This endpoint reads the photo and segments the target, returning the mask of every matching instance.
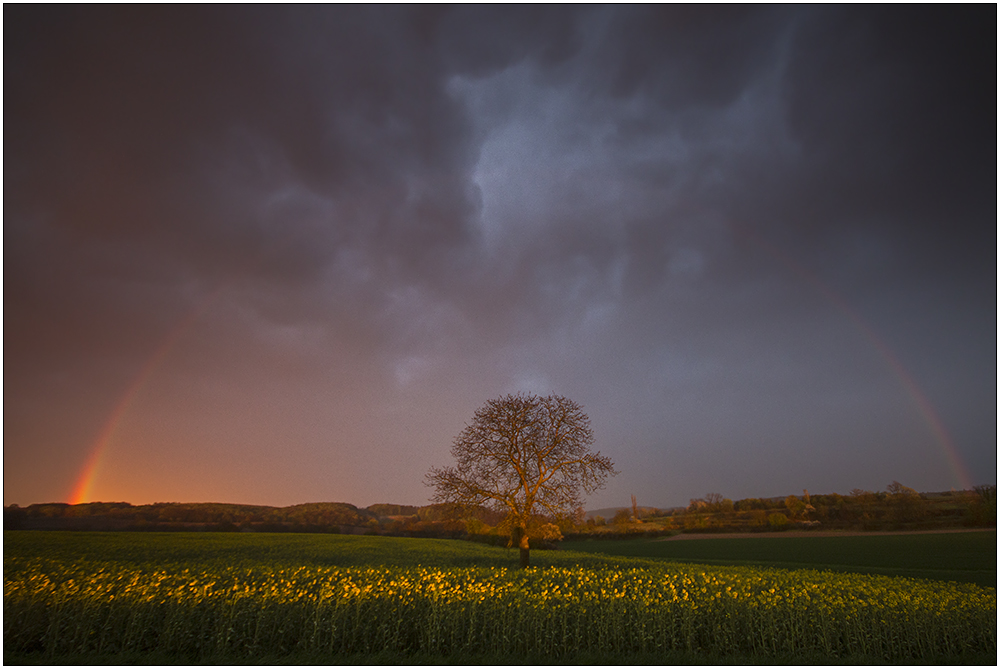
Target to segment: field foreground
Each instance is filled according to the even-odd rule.
[[[995,663],[996,651],[996,590],[971,584],[801,570],[691,565],[561,551],[532,554],[537,566],[527,571],[512,570],[513,552],[454,541],[318,535],[162,535],[4,532],[4,663],[144,662],[187,663],[425,661],[439,662],[652,663],[768,662],[843,663]]]

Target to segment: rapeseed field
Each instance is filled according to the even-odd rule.
[[[389,651],[401,658],[421,655],[442,658],[526,658],[558,662],[586,656],[614,664],[635,658],[721,656],[752,659],[802,657],[848,663],[854,658],[891,663],[983,661],[996,653],[996,589],[959,583],[802,570],[663,564],[647,561],[592,562],[534,567],[524,571],[501,566],[295,565],[267,557],[230,564],[209,559],[187,565],[168,561],[68,559],[64,556],[7,556],[4,560],[4,660],[60,661],[152,655],[182,662],[244,662],[263,657],[355,658]]]

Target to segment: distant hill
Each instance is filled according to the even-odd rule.
[[[74,504],[59,503],[37,504],[22,508],[13,505],[4,509],[4,529],[144,530],[175,530],[190,529],[282,531],[319,531],[323,528],[361,527],[379,521],[376,514],[347,503],[310,503],[281,507],[217,503],[157,503],[146,505],[132,505],[126,502]]]
[[[412,532],[453,531],[447,524],[455,521],[457,515],[453,506],[439,504],[420,506],[393,504],[375,504],[363,509],[344,502],[319,502],[280,507],[219,503],[158,503],[137,506],[126,502],[95,502],[79,504],[57,503],[34,504],[23,508],[13,504],[4,508],[4,529],[106,531],[194,531],[329,532],[354,533],[388,531]],[[481,511],[481,520],[498,521]]]

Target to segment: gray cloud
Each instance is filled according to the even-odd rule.
[[[881,486],[895,478],[924,489],[957,484],[910,392],[878,349],[892,350],[940,412],[977,481],[995,476],[995,415],[989,403],[995,366],[991,241],[994,212],[993,104],[981,82],[995,80],[994,46],[975,9],[557,7],[553,8],[18,8],[6,12],[11,31],[6,50],[5,326],[9,501],[27,503],[64,496],[106,419],[156,350],[173,343],[109,447],[117,459],[98,491],[139,501],[155,495],[288,503],[328,497],[361,503],[423,501],[419,472],[447,455],[448,442],[483,400],[511,390],[565,393],[587,406],[605,449],[633,472],[606,494],[610,504],[633,486],[651,503],[681,503],[713,487],[733,496]],[[124,483],[143,468],[164,473],[144,490]],[[188,476],[202,451],[205,473]]]

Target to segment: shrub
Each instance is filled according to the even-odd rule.
[[[612,521],[613,524],[617,526],[624,526],[630,524],[632,521],[632,513],[627,509],[620,509],[615,515]]]
[[[538,531],[541,539],[547,542],[561,541],[564,538],[559,528],[556,524],[548,523],[540,526]]]
[[[766,517],[770,527],[784,529],[789,525],[789,520],[784,514],[778,513],[772,513]]]
[[[973,525],[991,525],[996,524],[996,485],[981,485],[974,487],[975,497],[967,512],[967,523]]]

